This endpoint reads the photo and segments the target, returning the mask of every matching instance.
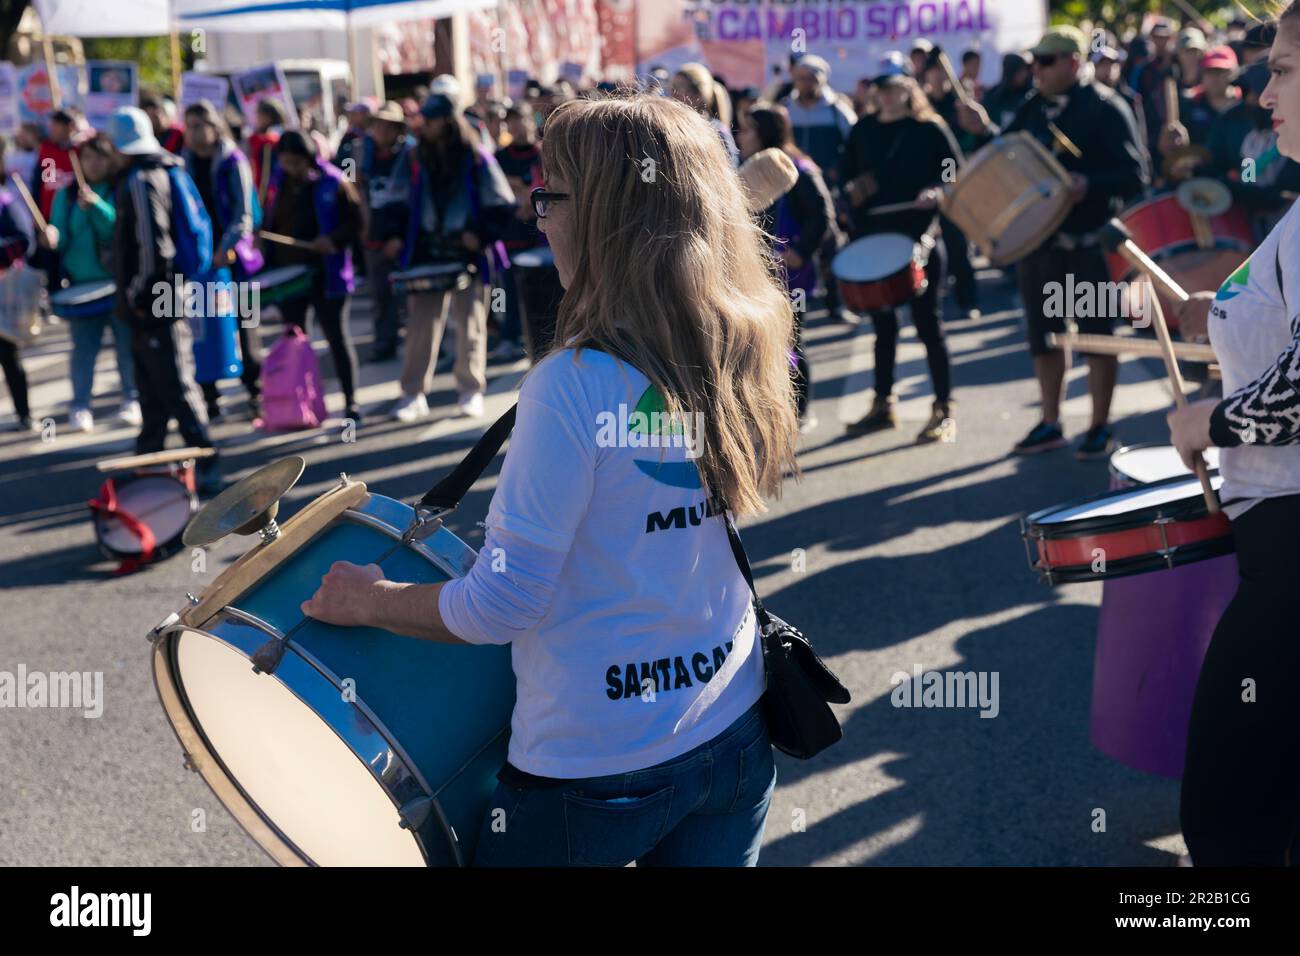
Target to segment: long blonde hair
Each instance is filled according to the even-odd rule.
[[[697,91],[704,102],[704,108],[710,116],[724,126],[730,128],[732,119],[730,98],[722,84],[717,81],[707,67],[702,64],[693,62],[684,64],[677,70],[677,75],[685,77]]]
[[[740,181],[716,132],[699,113],[671,98],[648,95],[616,95],[564,103],[549,116],[542,144],[543,170],[567,182],[572,204],[573,277],[560,306],[553,350],[593,346],[623,359],[647,376],[662,394],[668,413],[704,415],[703,450],[696,462],[705,488],[739,515],[764,511],[763,498],[780,494],[783,477],[795,471],[796,407],[787,354],[793,336],[793,314],[763,232],[746,208]]]

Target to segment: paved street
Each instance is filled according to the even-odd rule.
[[[1036,420],[1034,385],[1014,303],[1001,272],[982,272],[983,317],[947,323],[957,399],[955,441],[920,447],[911,443],[930,411],[923,348],[905,321],[898,366],[900,429],[848,439],[841,423],[864,414],[870,396],[871,328],[828,324],[815,312],[808,330],[819,427],[803,439],[802,476],[766,514],[741,526],[767,604],[804,631],[853,691],[853,704],[839,709],[846,739],[810,763],[778,757],[779,778],[761,862],[771,865],[1170,865],[1183,848],[1177,832],[1177,783],[1129,770],[1095,751],[1087,734],[1099,583],[1048,589],[1028,570],[1017,524],[1022,514],[1106,488],[1106,463],[1079,463],[1066,450],[1021,460],[1006,453]],[[0,710],[0,864],[263,865],[269,861],[223,810],[197,775],[187,772],[153,689],[144,633],[240,554],[249,539],[227,539],[215,546],[206,573],[196,574],[185,556],[119,579],[96,549],[85,503],[100,486],[95,461],[131,452],[133,433],[104,424],[93,435],[59,436],[51,443],[9,433],[0,435],[0,669],[103,671],[106,702],[99,720],[64,710]],[[303,454],[309,467],[281,510],[290,514],[346,471],[382,494],[411,501],[459,459],[485,426],[510,405],[525,364],[491,365],[487,417],[481,424],[437,418],[409,426],[373,419],[348,443],[334,425],[312,432],[260,438],[239,417],[239,389],[226,388],[234,417],[216,428],[230,480],[286,454]],[[985,720],[973,709],[899,709],[890,704],[891,674],[914,669],[997,673],[1000,712]],[[1167,393],[1154,362],[1124,361],[1114,414],[1125,442],[1163,440]],[[66,422],[66,335],[58,332],[26,354],[35,414]],[[477,547],[495,466],[448,524]],[[362,404],[377,410],[396,397],[396,363],[363,366]],[[1088,404],[1081,360],[1071,374],[1066,420],[1070,436],[1086,427]],[[106,422],[117,404],[111,349],[101,354],[96,412]],[[449,375],[441,375],[430,403],[443,416],[455,400]],[[360,305],[352,315],[360,350],[367,349],[369,319]],[[196,808],[207,811],[206,832],[190,831]],[[1095,809],[1106,810],[1106,832],[1094,832]]]

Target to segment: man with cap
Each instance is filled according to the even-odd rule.
[[[186,176],[180,158],[164,150],[156,138],[149,117],[137,107],[120,107],[110,117],[107,130],[119,171],[116,196],[114,276],[117,314],[132,328],[132,350],[143,422],[135,447],[137,455],[161,451],[165,445],[170,420],[174,418],[186,446],[211,448],[204,399],[194,377],[193,335],[183,309],[176,309],[172,292],[176,248],[172,231],[172,175]],[[209,495],[220,491],[221,483],[217,456],[201,460],[198,466],[199,490]],[[155,287],[169,290],[160,295]]]
[[[1229,45],[1213,47],[1201,54],[1197,68],[1200,78],[1200,84],[1180,92],[1179,121],[1167,124],[1161,135],[1160,146],[1162,154],[1187,145],[1206,145],[1212,127],[1216,118],[1232,109],[1239,101],[1240,97],[1232,83],[1238,64],[1236,54]]]
[[[796,145],[819,167],[833,196],[838,194],[838,171],[844,146],[857,119],[851,103],[841,96],[829,85],[830,65],[820,56],[806,54],[797,60],[792,69],[793,91],[782,103],[788,112]],[[833,231],[826,247],[819,251],[819,273],[826,291],[826,306],[832,321],[847,321],[839,298],[837,283],[830,269],[831,261],[838,250],[833,245]]]
[[[409,136],[406,117],[399,103],[387,100],[370,118],[359,166],[361,194],[367,213],[367,224],[364,241],[369,290],[373,306],[373,346],[367,361],[378,362],[391,360],[397,354],[401,302],[393,293],[389,277],[402,252],[409,215],[409,160],[407,153],[415,141]]]
[[[1176,43],[1172,22],[1162,17],[1156,19],[1148,35],[1151,51],[1151,60],[1139,65],[1130,76],[1130,83],[1143,104],[1146,123],[1145,138],[1156,169],[1159,163],[1158,142],[1161,131],[1170,120],[1167,115],[1164,91],[1165,81],[1170,78],[1178,79],[1178,62],[1175,56]]]
[[[965,128],[984,136],[1001,132],[1025,131],[1051,151],[1071,175],[1071,209],[1056,233],[1017,265],[1017,281],[1025,312],[1025,324],[1040,391],[1043,418],[1013,450],[1020,454],[1036,453],[1065,445],[1059,413],[1066,371],[1063,351],[1048,346],[1048,332],[1065,332],[1065,320],[1055,308],[1048,309],[1050,287],[1111,281],[1095,232],[1148,184],[1149,173],[1134,117],[1122,98],[1105,86],[1079,79],[1087,44],[1084,34],[1073,26],[1062,26],[1048,31],[1033,49],[1035,90],[1004,129],[992,124],[984,108],[960,105],[958,115]],[[1080,459],[1108,456],[1114,442],[1108,421],[1117,372],[1116,357],[1093,355],[1088,358],[1092,416],[1091,425],[1075,451]],[[1075,316],[1080,332],[1110,334],[1113,315]]]
[[[213,225],[214,265],[231,268],[233,281],[246,281],[264,265],[253,239],[254,220],[257,201],[250,164],[235,143],[224,120],[210,101],[200,100],[187,107],[184,114],[185,138],[181,155]],[[243,367],[240,378],[249,396],[249,418],[260,418],[260,373],[263,353],[259,330],[241,316],[237,328]],[[210,422],[220,419],[219,392],[216,380],[201,382]]]
[[[1188,27],[1180,32],[1177,39],[1176,54],[1178,65],[1178,82],[1181,90],[1187,90],[1197,86],[1200,82],[1201,60],[1209,47],[1204,33],[1196,27]]]

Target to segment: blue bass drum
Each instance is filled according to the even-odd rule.
[[[238,339],[238,325],[240,320],[235,313],[236,292],[228,269],[221,269],[199,285],[202,293],[202,317],[196,316],[190,318],[193,338],[193,353],[195,361],[195,380],[201,384],[241,377],[244,370]],[[208,304],[216,305],[214,309],[207,308]],[[213,303],[207,301],[211,296]]]
[[[515,691],[509,645],[475,646],[435,643],[372,629],[334,627],[303,616],[300,609],[335,560],[379,564],[391,580],[432,584],[463,575],[475,561],[475,552],[444,527],[423,539],[402,540],[416,513],[404,503],[366,492],[364,484],[347,480],[295,513],[275,539],[258,546],[225,571],[189,608],[170,616],[151,632],[155,682],[161,702],[186,754],[186,765],[200,773],[227,809],[270,857],[285,865],[377,866],[467,865],[506,753]]]

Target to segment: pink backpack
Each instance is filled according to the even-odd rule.
[[[263,430],[282,431],[314,428],[323,424],[327,417],[321,373],[310,339],[301,328],[290,324],[268,354],[261,370],[262,416],[255,425]]]

